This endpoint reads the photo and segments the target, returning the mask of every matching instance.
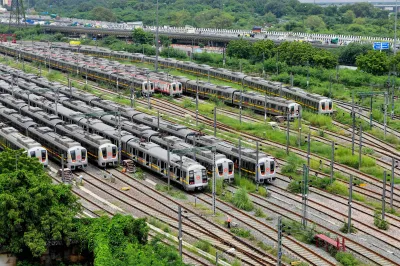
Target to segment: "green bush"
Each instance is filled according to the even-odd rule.
[[[265,214],[259,206],[257,209],[256,207],[255,214],[253,214],[257,217],[265,218],[266,216]]]
[[[195,247],[197,247],[197,248],[202,250],[208,253],[211,251],[212,247],[211,243],[205,240],[200,240],[196,242]]]
[[[343,224],[343,225],[340,229],[341,232],[345,233],[349,233],[348,230],[348,223],[345,221]],[[354,226],[355,225],[351,224],[350,229],[351,233],[356,233],[357,231]]]
[[[292,153],[288,156],[287,160],[287,164],[286,165],[282,167],[282,173],[284,174],[295,173],[298,168],[300,167],[303,162],[303,160],[299,157],[293,153]]]
[[[301,181],[294,180],[292,181],[291,181],[287,187],[287,189],[289,192],[296,193],[301,193],[302,191],[302,186],[300,182]]]
[[[248,230],[238,227],[234,227],[230,229],[231,232],[236,235],[240,237],[247,238],[249,238],[251,236],[251,232]]]
[[[247,190],[243,188],[239,188],[235,193],[232,199],[232,202],[237,208],[248,211],[252,211],[254,207],[254,206],[251,200],[248,195]]]
[[[339,262],[344,266],[355,266],[360,265],[360,263],[352,254],[345,252],[337,252],[335,259]]]
[[[385,220],[382,219],[382,212],[378,211],[376,211],[374,215],[374,225],[378,227],[379,229],[384,230],[388,230],[389,228],[389,223]]]

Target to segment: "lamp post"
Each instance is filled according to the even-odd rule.
[[[156,54],[155,67],[155,71],[158,72],[158,65],[159,47],[159,18],[158,9],[159,5],[159,1],[157,0],[156,9]]]

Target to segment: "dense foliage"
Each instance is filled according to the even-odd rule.
[[[251,0],[247,1],[231,0],[220,1],[202,0],[167,0],[159,2],[159,17],[160,25],[180,26],[189,25],[207,28],[235,28],[250,29],[256,25],[261,26],[268,25],[274,30],[279,30],[301,32],[321,32],[343,34],[393,36],[394,16],[388,18],[388,12],[378,9],[367,3],[358,3],[351,5],[322,7],[315,4],[301,3],[297,0]],[[118,21],[142,21],[147,25],[155,25],[156,17],[156,0],[118,0],[114,1],[98,0],[88,0],[84,2],[76,0],[35,0],[30,2],[37,12],[57,13],[65,17],[73,17],[97,20]]]
[[[0,153],[0,225],[0,243],[6,251],[25,257],[37,257],[46,251],[46,245],[49,240],[62,240],[68,242],[73,226],[73,218],[80,209],[77,199],[71,192],[69,187],[61,184],[57,185],[52,184],[50,177],[43,170],[43,166],[38,162],[36,158],[29,158],[21,151],[8,151],[9,150]]]
[[[87,247],[90,251],[94,253],[94,264],[100,266],[114,266],[131,265],[146,266],[151,265],[155,266],[172,265],[182,266],[184,265],[176,252],[172,247],[168,247],[162,243],[157,237],[148,242],[147,238],[149,230],[144,219],[135,219],[130,216],[115,215],[113,218],[103,217],[96,219],[80,219],[77,223],[77,233],[75,237],[81,241],[83,248]]]

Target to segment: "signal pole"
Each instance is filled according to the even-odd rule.
[[[352,206],[352,191],[353,181],[353,177],[354,176],[350,175],[349,189],[349,193],[348,208],[348,231],[347,231],[350,235],[351,231],[351,222]]]
[[[278,240],[277,247],[278,245],[277,260],[277,266],[281,266],[282,264],[281,260],[282,254],[282,237],[283,233],[282,218],[280,215],[278,218]]]

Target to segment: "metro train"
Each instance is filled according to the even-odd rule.
[[[67,105],[69,97],[80,100],[91,105],[107,111],[120,111],[122,116],[136,123],[146,125],[150,127],[180,138],[186,142],[190,142],[195,145],[205,146],[209,146],[210,142],[210,136],[199,136],[190,140],[190,136],[195,136],[199,133],[184,126],[179,125],[151,116],[144,114],[129,107],[121,105],[111,101],[103,100],[96,96],[89,93],[79,91],[75,88],[70,88],[60,85],[47,81],[43,78],[38,78],[34,75],[25,73],[18,70],[14,70],[13,74],[22,79],[26,79],[40,86],[57,90],[63,95],[59,96],[59,100]],[[229,143],[224,142],[216,138],[213,142],[222,144],[217,146],[217,151],[223,154],[229,159],[234,162],[234,168],[241,166],[241,170],[250,176],[258,179],[257,182],[272,182],[276,178],[274,158],[269,156],[264,153],[260,152],[258,165],[260,166],[256,176],[256,162],[257,154],[255,150],[243,148],[239,149],[235,146]],[[48,91],[44,92],[38,89],[37,94],[52,94],[55,98],[55,93]],[[1,75],[0,78],[6,79],[8,75]],[[0,65],[4,71],[9,72],[5,67]],[[24,83],[20,80],[18,85],[22,86]],[[31,90],[34,90],[34,86],[31,85]],[[263,170],[263,164],[265,167],[265,173]],[[241,162],[239,165],[239,158],[241,158]],[[228,171],[229,173],[229,164]]]
[[[301,111],[300,105],[294,101],[277,97],[273,97],[252,92],[245,92],[241,93],[241,91],[228,86],[217,86],[213,84],[201,81],[197,82],[183,77],[152,73],[149,78],[151,81],[152,91],[154,86],[158,92],[167,93],[171,95],[178,95],[184,93],[195,97],[197,90],[199,93],[199,97],[207,99],[219,99],[228,104],[238,107],[248,108],[258,112],[270,115],[278,115],[286,117],[289,115],[289,119],[298,118]],[[95,80],[116,84],[125,88],[129,88],[129,75],[123,74],[125,70],[116,70],[119,69],[125,69],[133,67],[106,61],[113,66],[105,67],[92,66],[88,67],[88,64],[94,65],[91,62],[102,62],[98,59],[89,59],[84,57],[84,55],[79,55],[68,54],[65,50],[62,54],[52,55],[51,60],[53,67],[66,71],[76,71],[82,75],[86,75]],[[17,51],[28,60],[44,62],[42,61],[47,59],[43,53],[32,52],[30,48]],[[87,59],[87,64],[79,64],[74,68],[73,62],[76,55],[80,57],[79,63]],[[0,49],[7,53],[11,53],[15,52],[11,47],[5,47],[0,45]],[[143,73],[149,71],[136,68],[132,71]],[[143,86],[148,85],[143,80]],[[104,66],[104,61],[99,65]],[[143,88],[143,94],[147,94]]]
[[[40,163],[45,167],[49,166],[48,165],[48,158],[47,149],[43,148],[41,144],[31,138],[26,136],[22,134],[16,129],[4,123],[0,123],[0,144],[3,148],[18,149],[23,149],[27,152],[27,156],[33,158],[37,158]]]
[[[46,143],[43,147],[47,150],[49,157],[56,161],[61,162],[63,153],[66,157],[64,159],[67,167],[72,170],[81,169],[87,167],[87,151],[77,142],[67,137],[58,134],[48,127],[40,126],[31,119],[20,114],[15,110],[7,108],[0,103],[0,117],[9,121],[18,129],[25,132],[27,136],[32,138],[40,143]]]
[[[165,67],[171,68],[190,73],[196,75],[200,75],[241,84],[253,90],[259,91],[263,94],[267,93],[269,95],[293,100],[304,107],[320,114],[329,114],[333,113],[333,109],[332,100],[324,96],[308,92],[300,88],[287,86],[282,83],[271,81],[256,77],[246,75],[240,72],[236,72],[221,68],[217,68],[204,64],[199,64],[185,61],[181,61],[171,58],[165,58],[159,57],[159,65]],[[79,52],[86,54],[93,56],[117,59],[120,60],[127,60],[135,62],[145,62],[154,64],[155,60],[155,56],[148,56],[138,53],[130,53],[122,51],[113,51],[106,49],[100,49],[89,47],[79,47]],[[76,47],[60,45],[55,45],[57,48],[70,50],[74,52],[78,52]]]
[[[36,122],[47,126],[54,129],[54,131],[67,136],[84,145],[89,156],[89,159],[96,163],[99,167],[116,166],[118,162],[117,150],[117,146],[113,144],[107,139],[95,134],[90,134],[83,129],[72,124],[65,124],[63,120],[59,119],[58,116],[50,115],[39,107],[45,107],[49,110],[54,110],[55,106],[54,102],[50,102],[44,99],[43,97],[32,94],[29,95],[30,101],[35,107],[29,106],[25,101],[28,97],[27,92],[14,88],[13,92],[14,96],[8,94],[0,94],[0,102],[5,106],[18,110],[20,113],[30,117]],[[6,87],[10,85],[3,82],[5,81],[0,81],[0,90],[9,92],[10,87]],[[25,100],[20,100],[13,97],[18,97]],[[57,106],[57,110],[63,106]]]
[[[27,100],[25,93],[31,92],[29,100],[31,104],[42,108],[53,113],[55,112],[55,106],[54,102],[46,100],[31,93],[36,92],[49,99],[54,100],[57,98],[54,92],[44,91],[33,84],[25,81],[21,81],[17,84],[22,88],[27,90],[22,92],[18,89],[11,90],[9,86],[5,85],[4,81],[0,81],[0,89],[9,93],[13,93],[17,97]],[[92,114],[104,112],[101,108],[90,106],[83,102],[78,100],[71,100],[62,94],[58,94],[58,101],[65,106],[59,105],[57,111],[66,122],[71,123],[77,123],[83,128],[87,127],[85,121],[80,121],[80,117],[72,119],[72,115],[68,115],[69,110],[66,107],[70,108],[75,111]],[[138,137],[147,141],[151,141],[159,145],[164,148],[168,148],[165,144],[164,138],[159,137],[160,133],[143,124],[136,124],[131,122],[125,118],[121,118],[121,128]],[[222,178],[226,181],[233,181],[234,175],[233,162],[227,158],[222,154],[216,153],[216,165],[227,170],[217,175],[217,177]],[[212,171],[212,155],[205,152],[196,156],[196,158],[202,165],[206,167],[210,174]],[[99,119],[103,122],[114,126],[118,126],[118,118],[110,114],[99,115]],[[6,95],[0,101],[7,105],[13,105],[19,109],[26,105],[15,100],[10,96]],[[91,120],[89,124],[89,129],[96,132],[103,130],[106,131],[110,130],[110,127],[101,129],[96,126],[99,124]],[[71,125],[65,126],[56,126],[60,131],[74,137],[67,129],[71,128]],[[47,121],[47,117],[43,116],[39,117],[41,123],[54,124],[56,120]],[[175,145],[171,142],[171,149],[176,149],[183,145],[175,141]],[[82,131],[81,138],[87,134],[85,129],[79,129]],[[10,76],[3,75],[1,79],[9,80]],[[192,147],[190,144],[186,144],[185,149]],[[190,157],[192,154],[187,153],[186,156]],[[81,142],[84,143],[85,139]]]
[[[83,129],[88,129],[93,133],[109,139],[112,143],[117,144],[121,138],[122,154],[126,157],[149,169],[166,177],[168,170],[168,152],[155,143],[140,141],[140,139],[125,131],[118,132],[118,130],[105,124],[101,120],[95,119],[88,119],[81,116],[82,113],[73,111],[59,104],[55,108],[55,103],[46,100],[41,96],[30,94],[30,102],[41,107],[45,110],[52,112],[56,112],[64,121],[60,120],[58,117],[47,114],[48,117],[52,117],[48,123],[53,123],[59,129],[61,123],[67,122],[73,122],[79,124]],[[185,190],[189,191],[202,190],[208,186],[208,179],[205,167],[193,160],[185,156],[181,157],[171,153],[169,163],[170,167],[169,172],[172,181],[181,184]],[[16,98],[13,104],[10,100],[11,95],[2,95],[0,101],[3,103],[12,104],[13,107],[30,116],[39,119],[35,107],[21,107],[21,102],[20,104]],[[16,96],[21,96],[25,93],[13,87],[13,94]],[[7,87],[0,80],[0,88]],[[46,119],[43,113],[41,120]],[[3,115],[0,108],[0,116],[4,116]],[[32,119],[26,118],[33,123]],[[10,119],[8,116],[4,118]],[[77,134],[82,134],[78,131]]]

